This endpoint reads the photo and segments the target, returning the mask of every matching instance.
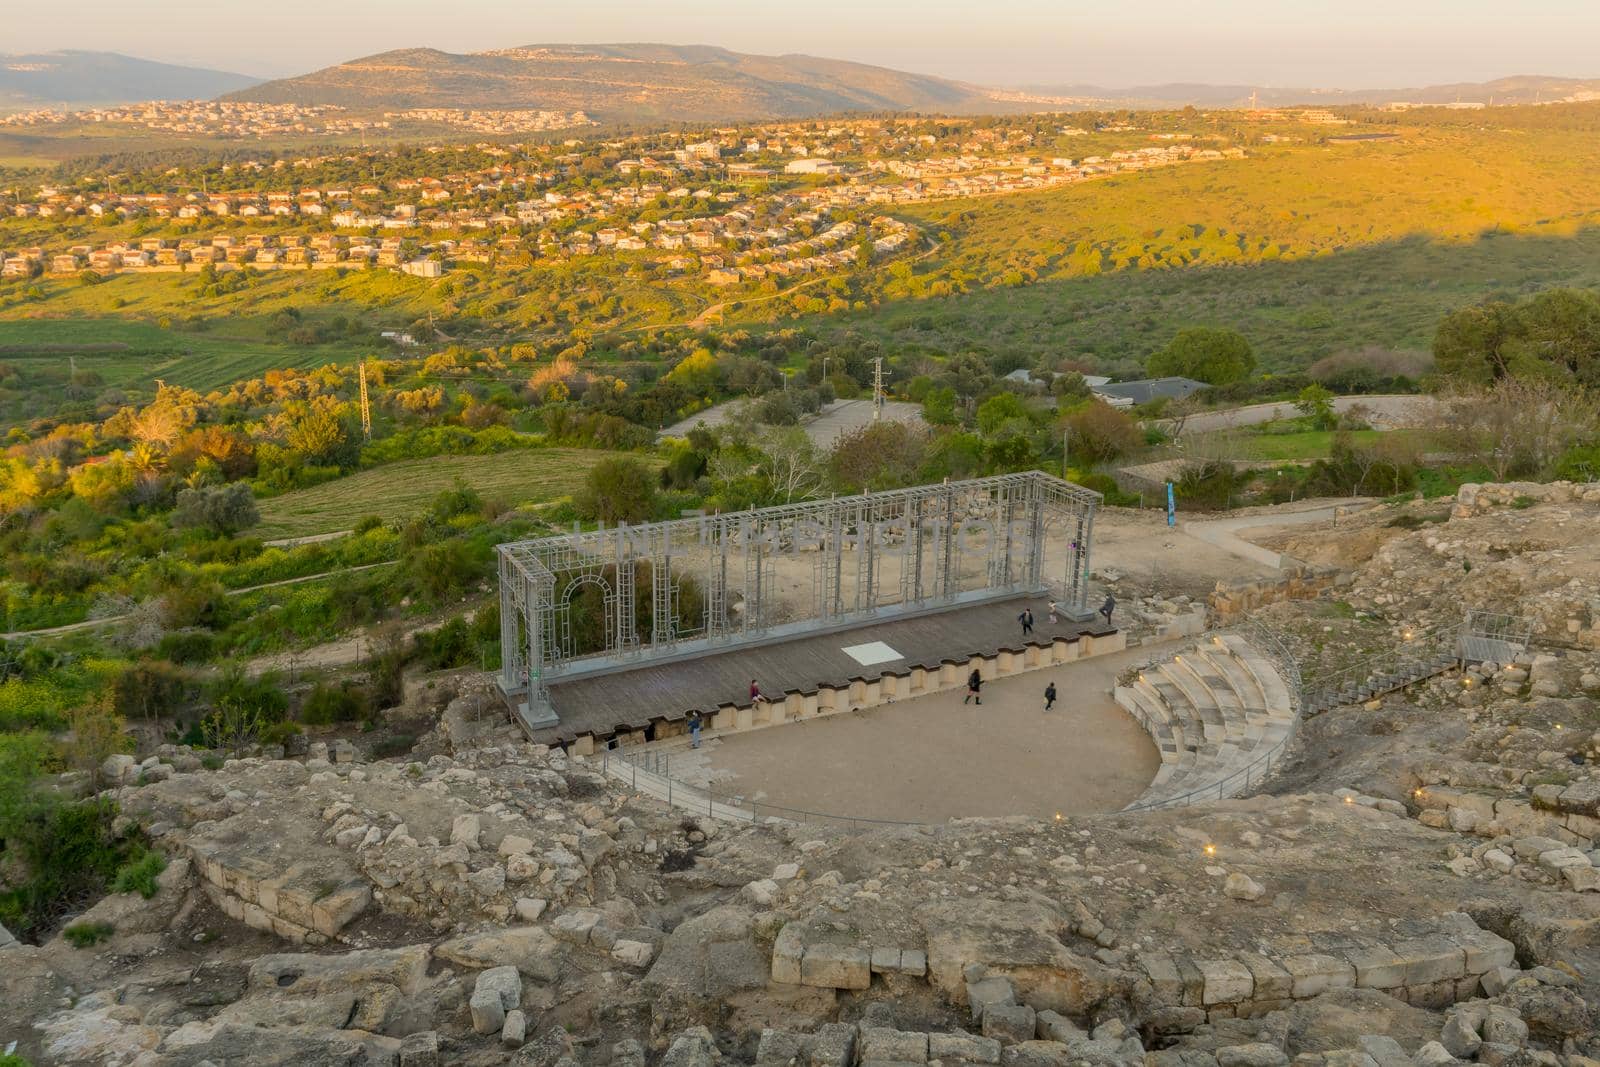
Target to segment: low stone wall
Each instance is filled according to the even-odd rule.
[[[1600,482],[1582,483],[1565,481],[1546,483],[1524,482],[1492,483],[1467,483],[1459,486],[1452,512],[1452,518],[1468,518],[1502,507],[1510,507],[1521,501],[1530,501],[1538,503],[1600,503]]]
[[[1316,599],[1326,595],[1336,588],[1349,583],[1348,575],[1336,568],[1322,568],[1302,565],[1278,578],[1255,580],[1219,581],[1206,600],[1216,626],[1226,626],[1268,605],[1288,601]]]
[[[1479,996],[1486,975],[1516,966],[1513,943],[1481,928],[1465,913],[1452,913],[1435,920],[1399,923],[1392,939],[1331,938],[1319,946],[1313,936],[1302,951],[1269,956],[1250,952],[1219,958],[1188,954],[1144,953],[1137,957],[1159,1004],[1202,1012],[1207,1020],[1257,1017],[1336,988],[1371,988],[1419,1007],[1440,1008]]]
[[[1121,630],[1106,634],[1056,638],[1001,649],[992,656],[975,655],[964,659],[948,659],[937,665],[898,666],[874,677],[861,676],[833,685],[822,685],[811,691],[791,691],[764,702],[723,706],[703,721],[706,736],[763,728],[845,712],[857,711],[927,694],[964,688],[970,670],[979,669],[985,682],[1126,649],[1126,636]],[[591,734],[580,735],[571,745],[571,752],[586,756],[607,745],[624,748],[688,735],[684,717],[654,719],[649,731],[640,729],[608,738]]]
[[[189,841],[190,856],[200,876],[200,888],[230,918],[297,943],[321,944],[338,936],[343,927],[363,912],[372,900],[371,887],[352,870],[330,870],[324,865],[295,861],[286,867],[230,847],[230,843],[198,835]]]

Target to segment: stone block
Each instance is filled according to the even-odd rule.
[[[772,967],[772,982],[780,984],[801,984],[801,962],[804,952],[803,929],[800,923],[789,923],[782,928],[774,944]]]
[[[848,1067],[854,1059],[857,1031],[855,1025],[844,1023],[829,1023],[818,1027],[810,1040],[810,1067]]]
[[[1037,1022],[1034,1009],[1026,1005],[1013,1005],[995,1004],[985,1008],[982,1019],[982,1036],[994,1039],[1000,1043],[1008,1045],[1032,1041],[1035,1035]]]
[[[1389,947],[1381,944],[1348,950],[1344,955],[1356,970],[1356,984],[1357,988],[1391,989],[1405,985],[1405,962]]]
[[[500,1040],[502,1046],[508,1049],[517,1049],[522,1047],[526,1040],[527,1028],[527,1021],[525,1013],[518,1009],[507,1012],[501,1031]]]
[[[1412,1067],[1411,1060],[1402,1047],[1395,1039],[1386,1035],[1364,1035],[1357,1040],[1361,1050],[1374,1061],[1377,1067]]]
[[[1139,955],[1138,962],[1152,983],[1157,1001],[1165,1004],[1180,1005],[1183,1001],[1183,984],[1177,966],[1169,955],[1158,953],[1147,953]]]
[[[399,1067],[441,1067],[438,1033],[432,1030],[407,1035],[401,1042],[398,1054]]]
[[[871,953],[870,962],[871,973],[876,974],[899,972],[901,964],[901,951],[897,948],[874,948]]]
[[[917,977],[924,977],[927,973],[927,960],[926,951],[906,949],[901,951],[901,973]]]
[[[479,988],[474,990],[469,1002],[472,1023],[474,1031],[482,1035],[491,1035],[500,1033],[505,1021],[505,1009],[499,993],[495,990]]]
[[[1273,960],[1258,954],[1243,954],[1239,958],[1251,972],[1254,986],[1253,1000],[1273,1000],[1288,999],[1293,996],[1293,977]]]
[[[801,984],[823,988],[848,989],[865,989],[870,987],[870,955],[861,947],[824,944],[815,944],[807,947],[801,962]]]
[[[611,946],[611,954],[613,958],[626,965],[641,968],[648,966],[655,954],[654,946],[648,943],[634,940],[619,939]]]
[[[1291,996],[1298,1000],[1312,997],[1332,989],[1353,987],[1355,983],[1355,967],[1347,961],[1323,954],[1306,954],[1286,958],[1283,962],[1284,969],[1292,976]]]
[[[310,928],[327,937],[333,937],[346,925],[362,913],[371,902],[371,889],[366,883],[350,883],[336,889],[313,902],[310,911]]]
[[[1035,1036],[1039,1039],[1067,1043],[1077,1040],[1081,1040],[1087,1035],[1069,1019],[1051,1010],[1037,1012]]]
[[[1455,935],[1455,940],[1464,952],[1464,975],[1469,978],[1503,967],[1511,966],[1515,963],[1516,949],[1513,943],[1489,931],[1474,927]]]
[[[1179,973],[1182,986],[1182,1006],[1201,1007],[1204,987],[1204,977],[1192,960],[1186,957],[1177,957],[1174,961]]]
[[[585,909],[560,915],[551,925],[551,932],[559,939],[582,945],[589,941],[592,933],[602,918],[601,912]]]
[[[1201,972],[1204,983],[1201,1002],[1204,1007],[1227,1003],[1235,1003],[1250,999],[1253,993],[1253,975],[1244,963],[1235,960],[1195,960],[1195,965]]]
[[[1216,1059],[1219,1067],[1284,1067],[1288,1062],[1288,1058],[1281,1048],[1275,1045],[1262,1042],[1242,1045],[1228,1046],[1216,1049]]]
[[[1392,948],[1404,963],[1404,983],[1407,987],[1428,985],[1442,981],[1454,981],[1465,976],[1465,951],[1450,939],[1441,935],[1396,942]]]
[[[965,1034],[931,1033],[927,1036],[928,1044],[928,1056],[929,1060],[954,1061],[966,1063],[991,1065],[1000,1063],[1002,1046],[995,1039]]]
[[[923,1032],[903,1031],[886,1027],[872,1027],[862,1026],[859,1035],[858,1057],[862,1061],[890,1061],[904,1063],[926,1063],[929,1057],[929,1035]]]
[[[798,1033],[768,1028],[762,1031],[757,1047],[756,1064],[780,1065],[798,1061],[802,1055],[806,1041],[806,1036]]]
[[[992,976],[975,981],[967,980],[966,987],[970,1013],[973,1020],[981,1020],[988,1009],[993,1006],[1010,1005],[1015,1003],[1014,989],[1010,980],[1002,976]]]
[[[462,844],[469,849],[478,849],[481,830],[480,820],[478,814],[463,814],[455,817],[452,823],[451,834],[451,844]]]
[[[1589,866],[1570,866],[1562,869],[1561,876],[1566,887],[1575,892],[1600,892],[1600,868]]]

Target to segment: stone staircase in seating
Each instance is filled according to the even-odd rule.
[[[1242,795],[1263,778],[1294,732],[1297,720],[1297,703],[1286,680],[1267,656],[1238,634],[1216,634],[1163,662],[1148,665],[1126,684],[1116,685],[1113,698],[1140,722],[1158,746],[1162,763],[1150,787],[1125,810],[1167,807]]]

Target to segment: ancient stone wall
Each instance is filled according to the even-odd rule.
[[[1267,605],[1288,601],[1317,599],[1349,581],[1339,569],[1302,566],[1277,578],[1249,580],[1219,581],[1207,600],[1214,626],[1229,625]]]

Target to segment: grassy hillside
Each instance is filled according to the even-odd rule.
[[[589,449],[546,448],[479,456],[445,456],[396,462],[260,502],[261,523],[249,533],[264,539],[299,537],[351,528],[362,516],[377,515],[388,521],[409,519],[427,508],[437,494],[461,480],[484,496],[516,505],[547,502],[570,494],[580,487],[593,466],[611,453]]]
[[[947,80],[862,64],[797,55],[771,56],[747,55],[713,47],[647,44],[539,45],[460,55],[427,48],[403,49],[357,59],[297,77],[269,82],[231,95],[233,99],[273,103],[330,104],[352,107],[532,108],[565,111],[579,110],[611,120],[696,121],[813,116],[853,110],[920,110],[945,112],[1006,109],[982,92]]]
[[[1567,132],[1428,130],[1397,142],[1274,149],[1244,160],[1148,172],[1044,193],[916,207],[905,214],[949,238],[941,253],[887,284],[870,312],[809,318],[805,324],[820,330],[851,330],[903,345],[949,351],[976,345],[1041,354],[1090,354],[1105,366],[1140,360],[1183,324],[1211,322],[1237,327],[1253,338],[1271,368],[1300,367],[1331,350],[1366,343],[1425,344],[1441,310],[1499,291],[1519,292],[1559,284],[1600,285],[1600,203],[1584,175],[1600,166],[1600,141]]]

